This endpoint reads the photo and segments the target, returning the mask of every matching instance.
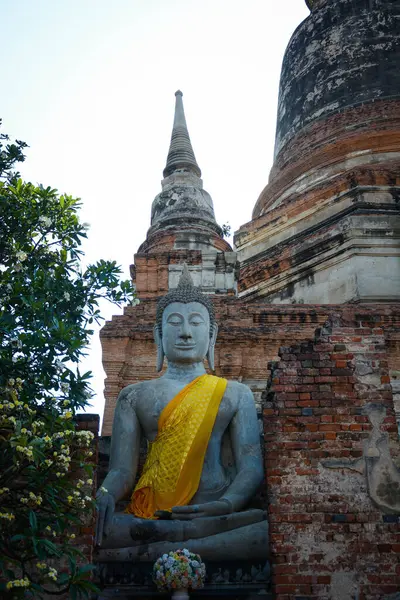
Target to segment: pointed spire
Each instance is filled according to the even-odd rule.
[[[178,284],[177,288],[179,289],[186,288],[193,288],[194,284],[188,268],[188,266],[186,262],[183,263],[183,268]]]
[[[199,177],[201,177],[201,171],[197,163],[192,147],[187,127],[183,105],[182,97],[182,93],[179,89],[175,94],[176,98],[174,123],[172,132],[170,146],[166,166],[163,172],[164,178],[170,176],[176,169],[185,168],[191,170]]]

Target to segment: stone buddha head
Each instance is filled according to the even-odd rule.
[[[185,263],[184,268],[177,288],[170,291],[159,301],[157,308],[156,324],[154,328],[154,335],[157,346],[157,370],[161,372],[163,365],[165,355],[169,362],[187,364],[202,362],[207,357],[210,369],[214,371],[214,351],[218,328],[211,299],[194,286]]]

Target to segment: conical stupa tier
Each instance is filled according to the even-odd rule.
[[[175,171],[179,169],[186,169],[191,171],[201,178],[201,171],[197,163],[192,147],[187,127],[182,99],[183,93],[179,90],[175,94],[176,98],[175,113],[173,128],[168,156],[166,166],[163,173],[164,177],[167,177]]]

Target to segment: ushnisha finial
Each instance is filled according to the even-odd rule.
[[[183,265],[183,269],[178,284],[177,289],[181,289],[187,287],[194,287],[194,284],[191,276],[186,261]]]
[[[185,261],[183,268],[177,287],[171,290],[163,297],[159,301],[157,306],[156,321],[160,336],[162,335],[162,316],[163,312],[168,305],[174,302],[184,303],[199,302],[207,308],[210,318],[210,332],[215,325],[215,317],[214,308],[210,296],[203,293],[194,284],[187,265]]]
[[[173,128],[166,166],[163,172],[164,178],[169,176],[175,171],[179,169],[185,169],[193,172],[199,177],[201,177],[201,171],[198,165],[194,154],[189,135],[186,122],[182,98],[183,94],[179,89],[175,93],[176,100],[175,103],[175,111]]]

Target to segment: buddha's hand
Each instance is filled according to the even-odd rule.
[[[113,495],[100,487],[96,495],[96,504],[97,516],[96,527],[95,544],[101,547],[103,535],[107,535],[112,524],[115,507],[115,501]]]
[[[172,508],[171,518],[178,520],[189,520],[197,518],[209,517],[230,514],[234,510],[230,501],[222,499],[217,501],[209,502],[201,504],[197,504],[184,506],[177,506]]]

